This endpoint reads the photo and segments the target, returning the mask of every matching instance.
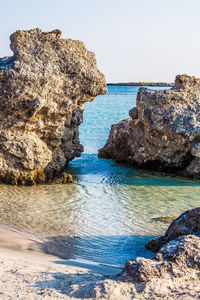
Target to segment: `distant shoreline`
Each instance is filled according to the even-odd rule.
[[[122,83],[107,83],[107,86],[154,86],[169,87],[173,86],[173,83],[157,82],[126,82]]]

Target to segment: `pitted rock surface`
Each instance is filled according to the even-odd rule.
[[[163,246],[153,259],[149,259],[138,257],[133,261],[128,261],[123,272],[122,271],[121,278],[124,280],[139,282],[146,282],[155,278],[179,278],[182,276],[188,276],[188,279],[191,271],[194,270],[200,271],[200,238],[191,234],[186,236],[182,236],[174,240],[169,242]]]
[[[129,111],[130,118],[124,120],[117,124],[112,125],[109,137],[104,147],[99,150],[99,157],[111,158],[117,161],[130,163],[129,164],[159,171],[173,172],[187,176],[200,177],[200,79],[184,75],[178,75],[172,88],[168,90],[153,90],[144,88],[140,88],[137,95],[136,107]]]
[[[45,33],[38,29],[24,31],[16,31],[11,37],[11,48],[14,53],[13,57],[7,57],[0,59],[0,179],[6,182],[16,184],[29,184],[46,182],[62,171],[68,161],[81,154],[83,148],[79,141],[78,127],[82,121],[84,102],[93,100],[98,94],[105,94],[107,90],[105,78],[97,67],[94,54],[86,49],[85,45],[79,41],[62,39],[60,29]]]
[[[146,244],[146,248],[153,251],[157,252],[162,246],[171,240],[173,240],[180,236],[192,234],[200,236],[200,207],[199,207],[186,211],[173,221],[172,222],[168,228],[164,236],[160,237],[157,239],[151,240]]]

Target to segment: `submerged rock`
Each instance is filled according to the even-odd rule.
[[[182,214],[171,223],[166,232],[165,235],[157,239],[151,240],[146,244],[146,248],[153,251],[157,252],[163,245],[170,241],[175,239],[180,236],[185,235],[193,234],[198,235],[200,235],[200,207],[198,207],[187,211]]]
[[[50,183],[55,184],[63,184],[70,183],[74,183],[76,182],[71,174],[68,174],[64,172],[61,173],[50,181]]]
[[[173,221],[175,218],[176,217],[166,216],[161,216],[159,217],[151,218],[152,221],[161,222],[165,223],[169,223]]]
[[[121,278],[124,280],[131,281],[146,282],[155,278],[162,278],[166,277],[173,278],[179,278],[182,276],[186,276],[190,279],[190,273],[192,270],[196,270],[200,271],[200,238],[196,236],[192,235],[183,236],[169,242],[161,248],[154,258],[150,259],[146,259],[141,257],[136,258],[134,261],[128,261],[123,272],[122,271]]]
[[[137,95],[136,107],[129,111],[130,118],[124,120],[117,124],[112,125],[109,137],[104,147],[99,150],[99,156],[105,158],[111,158],[117,161],[126,162],[132,165],[154,170],[175,172],[179,174],[187,176],[200,177],[200,79],[184,75],[180,75],[176,77],[175,84],[170,90],[152,90],[144,88],[140,88]]]
[[[5,182],[16,184],[31,184],[45,182],[50,180],[62,171],[68,161],[81,154],[83,148],[79,141],[78,127],[82,121],[84,102],[93,100],[97,95],[106,93],[107,89],[104,75],[98,70],[94,54],[88,51],[82,42],[69,39],[67,40],[60,38],[61,34],[60,29],[45,33],[38,29],[24,31],[16,31],[11,37],[11,48],[14,53],[13,57],[7,57],[0,59],[0,179]]]

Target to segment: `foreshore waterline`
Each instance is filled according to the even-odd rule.
[[[64,260],[53,255],[48,254],[48,255],[36,250],[15,249],[5,248],[0,246],[0,272],[1,276],[0,289],[1,290],[0,295],[1,299],[16,299],[16,297],[27,299],[49,299],[68,299],[72,297],[80,299],[86,297],[89,299],[94,299],[94,292],[95,288],[99,283],[104,281],[106,277],[114,279],[121,269],[115,267],[97,264],[85,261]],[[23,248],[27,241],[23,238]],[[84,288],[82,287],[86,285],[89,287]],[[19,238],[19,233],[15,236]],[[0,239],[2,236],[0,232]]]
[[[122,270],[124,266],[111,265],[107,264],[101,264],[94,261],[85,260],[81,259],[64,259],[64,254],[61,252],[59,252],[55,245],[51,244],[46,240],[39,239],[39,238],[28,232],[20,231],[10,227],[1,225],[0,228],[0,248],[2,252],[4,248],[6,251],[16,251],[22,255],[26,253],[32,255],[32,254],[41,255],[44,259],[45,255],[47,259],[53,257],[56,259],[62,258],[67,264],[77,266],[85,266],[89,265],[99,268],[103,270],[104,268],[104,274],[108,273],[112,274],[116,274]]]
[[[178,299],[183,292],[193,296],[199,283],[195,273],[188,286],[186,278],[176,279],[176,283],[170,279],[154,279],[147,284],[137,283],[124,282],[116,275],[122,272],[122,268],[128,260],[132,260],[137,257],[152,258],[155,254],[145,248],[145,244],[150,240],[164,234],[170,222],[183,212],[191,208],[199,206],[200,185],[198,180],[149,172],[132,167],[106,159],[98,158],[97,152],[104,144],[109,132],[111,124],[127,117],[128,110],[133,107],[138,87],[110,87],[107,95],[98,97],[94,102],[85,105],[84,121],[80,128],[80,141],[86,147],[83,154],[69,163],[66,172],[72,174],[76,179],[76,183],[70,183],[66,185],[53,184],[49,185],[21,186],[0,185],[0,242],[2,283],[1,290],[5,294],[14,297],[18,292],[21,297],[28,297],[32,294],[34,299],[51,298],[60,299],[64,298],[113,299],[132,299],[133,295],[137,299],[151,299],[152,293],[164,298],[168,295],[173,299]],[[7,281],[12,282],[12,289],[8,286]],[[112,107],[118,107],[115,112]]]
[[[100,96],[93,102],[85,105],[84,121],[80,128],[80,140],[85,149],[80,158],[75,159],[69,163],[66,172],[72,174],[77,180],[77,184],[57,185],[41,185],[29,187],[1,185],[0,194],[0,223],[23,232],[29,232],[41,240],[48,241],[54,245],[59,253],[64,252],[67,259],[85,259],[97,262],[118,265],[124,265],[126,261],[138,256],[150,257],[152,253],[145,249],[144,245],[151,239],[164,233],[168,225],[166,221],[176,217],[186,210],[199,205],[198,195],[200,191],[199,181],[185,178],[165,176],[150,173],[109,160],[97,158],[97,152],[104,144],[109,132],[111,124],[127,117],[128,110],[133,107],[139,87],[110,87],[106,96]],[[117,111],[113,111],[113,107],[117,107]]]
[[[189,269],[189,275],[176,278],[175,279],[167,276],[164,278],[153,278],[145,283],[135,281],[123,280],[122,268],[80,260],[63,260],[51,255],[46,255],[32,251],[19,251],[2,248],[0,246],[0,270],[1,278],[0,287],[1,299],[16,299],[16,297],[27,299],[59,299],[122,299],[126,300],[134,298],[138,300],[145,299],[155,299],[154,294],[159,299],[181,299],[183,294],[187,297],[184,299],[197,299],[199,296],[199,279],[198,274],[195,270]],[[150,260],[150,266],[152,265]]]

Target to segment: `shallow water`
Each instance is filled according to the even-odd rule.
[[[67,258],[76,259],[85,259],[103,263],[123,265],[126,260],[138,256],[143,255],[147,257],[153,254],[145,249],[144,245],[149,239],[164,232],[168,224],[153,219],[162,216],[176,217],[185,210],[199,206],[200,182],[181,178],[155,176],[109,160],[97,158],[97,150],[103,146],[108,136],[111,125],[128,116],[128,110],[134,106],[138,87],[124,87],[110,86],[107,96],[100,96],[92,103],[85,103],[84,122],[80,128],[80,138],[85,150],[81,157],[74,160],[70,163],[67,172],[73,173],[78,180],[78,184],[60,185],[48,185],[33,187],[17,187],[0,185],[0,223],[33,233],[48,240],[59,254]]]

